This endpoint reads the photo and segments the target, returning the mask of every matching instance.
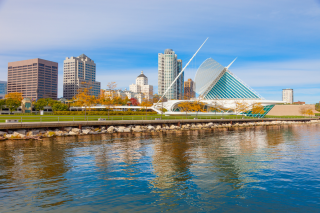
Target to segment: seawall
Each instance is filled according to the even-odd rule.
[[[104,121],[73,121],[51,122],[33,122],[11,123],[0,123],[0,130],[23,129],[38,129],[57,128],[62,129],[65,127],[75,127],[80,129],[85,126],[100,127],[118,126],[141,125],[179,125],[196,123],[203,123],[224,124],[245,123],[266,122],[279,121],[302,122],[309,122],[312,120],[318,120],[320,119],[310,118],[284,119],[269,119],[266,118],[262,119],[188,119],[166,120],[126,120]]]

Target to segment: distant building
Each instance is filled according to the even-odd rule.
[[[87,87],[91,88],[90,94],[98,97],[100,93],[100,89],[101,87],[100,82],[96,82],[96,65],[93,60],[92,60],[87,56],[83,54],[78,57],[74,57],[66,58],[64,62],[64,67],[63,90],[63,97],[67,99],[71,99],[78,94],[79,89]]]
[[[305,102],[297,101],[299,102],[293,102],[293,104],[298,105],[305,105]]]
[[[134,93],[138,93],[136,94],[142,93],[144,97],[150,101],[154,100],[153,99],[153,87],[152,85],[148,85],[148,79],[143,73],[143,71],[141,71],[141,73],[136,79],[136,84],[133,84],[129,86],[129,90]],[[141,95],[138,97],[142,97]],[[128,98],[130,99],[129,95]],[[140,103],[142,102],[140,101],[139,101]]]
[[[193,80],[192,79],[188,79],[188,80],[184,82],[184,94],[185,94],[184,98],[189,99],[190,99],[195,97],[195,84]]]
[[[294,100],[293,93],[293,89],[283,89],[282,94],[282,101],[286,102],[287,103],[292,104]]]
[[[0,99],[4,99],[6,94],[7,94],[7,82],[5,81],[0,81]]]
[[[166,49],[164,53],[165,54],[159,53],[158,56],[158,96],[162,96],[182,70],[182,60],[176,58],[178,57],[172,49]],[[183,99],[184,95],[184,74],[181,74],[181,75],[174,84],[169,90],[166,94],[165,96],[168,100],[177,99]]]
[[[7,93],[20,92],[24,98],[30,98],[34,100],[41,98],[48,98],[57,99],[58,85],[58,63],[37,58],[36,59],[24,60],[23,61],[11,62],[8,63],[8,76]]]

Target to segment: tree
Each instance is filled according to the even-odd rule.
[[[199,100],[197,100],[191,103],[191,110],[197,112],[196,114],[196,118],[197,120],[198,113],[199,111],[203,112],[204,111],[205,103],[204,103]]]
[[[157,103],[161,97],[157,94],[154,94],[153,97],[153,103]]]
[[[12,98],[7,98],[6,101],[6,105],[9,109],[12,114],[13,109],[17,109],[20,105],[21,107],[21,101],[19,101],[19,100],[15,98],[16,99]]]
[[[261,104],[262,103],[254,103],[252,106],[251,112],[253,113],[251,114],[259,114],[261,115],[265,113],[264,108]]]
[[[130,101],[133,107],[134,106],[139,106],[139,103],[137,99],[135,98],[131,98]]]
[[[33,102],[33,105],[37,111],[43,110],[45,106],[49,105],[48,104],[47,100],[43,98],[38,99],[37,101]]]
[[[150,99],[144,98],[142,102],[141,101],[141,105],[144,109],[145,107],[146,115],[146,120],[147,118],[147,108],[152,106],[154,104],[150,101],[148,100]]]
[[[100,104],[105,105],[108,112],[108,120],[109,118],[109,113],[111,109],[111,108],[113,105],[113,101],[110,96],[110,93],[109,95],[107,94],[103,91],[100,92],[100,96],[98,100],[98,101]]]
[[[16,92],[12,92],[14,93],[9,93],[5,95],[5,98],[8,99],[12,99],[17,100],[21,102],[23,100],[22,93]]]
[[[312,108],[307,108],[306,110],[306,114],[310,116],[310,117],[314,115],[314,113]]]
[[[107,88],[112,91],[117,87],[117,86],[116,82],[110,82],[107,84]]]
[[[6,100],[5,99],[1,99],[0,102],[0,111],[2,111],[2,110],[6,104]]]
[[[55,111],[68,111],[69,108],[67,104],[63,104],[63,103],[58,102],[54,104],[53,103],[52,110]]]
[[[246,112],[249,110],[249,106],[248,103],[247,103],[244,101],[235,101],[235,106],[234,110],[236,114],[237,117],[238,115],[238,114]],[[243,113],[242,116],[243,118]]]
[[[96,103],[96,99],[94,95],[90,95],[90,90],[93,88],[91,87],[88,88],[88,84],[85,82],[82,83],[85,84],[86,84],[86,88],[81,88],[78,90],[78,94],[74,97],[74,105],[77,106],[84,107],[85,109],[85,117],[86,119],[86,114],[87,108],[95,104]]]
[[[304,117],[306,113],[307,115],[307,107],[305,106],[300,106],[299,109],[300,115],[301,113]]]
[[[187,113],[189,110],[190,112],[192,108],[192,104],[191,106],[190,102],[186,101],[184,102],[182,102],[178,104],[178,107],[182,110],[180,111],[186,112],[186,120],[187,118]]]

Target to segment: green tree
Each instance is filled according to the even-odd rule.
[[[21,101],[20,101],[17,99],[12,98],[8,98],[7,100],[6,98],[6,105],[9,109],[12,114],[12,112],[13,110],[19,108],[17,107],[21,106]]]
[[[67,104],[65,104],[57,102],[58,103],[53,104],[52,109],[54,111],[68,111],[68,109],[69,109]]]
[[[1,99],[0,102],[0,111],[2,111],[2,110],[6,104],[6,100],[5,99]]]
[[[33,105],[37,111],[43,110],[45,106],[49,105],[48,104],[48,101],[46,99],[42,98],[38,99],[35,103],[34,101]]]

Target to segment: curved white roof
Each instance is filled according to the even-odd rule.
[[[201,64],[196,73],[195,79],[196,89],[196,93],[197,93],[201,95],[206,91],[211,84],[219,75],[223,70],[224,68],[223,66],[213,59],[212,58],[208,58]]]

